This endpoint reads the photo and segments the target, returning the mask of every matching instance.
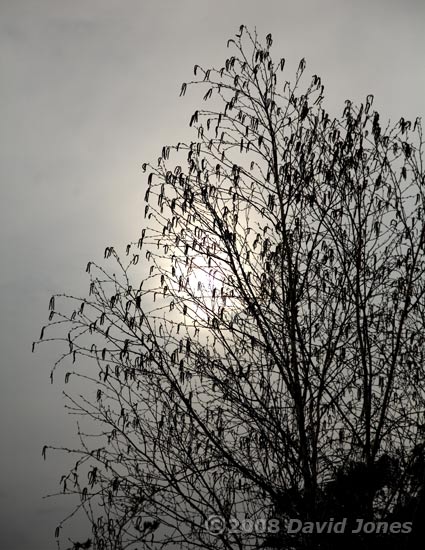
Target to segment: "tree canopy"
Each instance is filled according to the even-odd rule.
[[[89,262],[90,294],[84,298],[62,295],[51,297],[49,323],[39,340],[62,340],[66,348],[51,371],[64,364],[66,382],[80,378],[81,397],[67,392],[71,412],[81,415],[79,448],[64,450],[77,454],[76,466],[61,481],[63,493],[76,493],[93,526],[88,543],[97,549],[138,548],[330,548],[351,547],[414,548],[419,536],[419,513],[423,515],[424,439],[425,187],[420,119],[385,124],[373,107],[372,94],[359,106],[346,99],[341,116],[333,117],[323,108],[324,86],[316,74],[305,83],[305,61],[301,59],[293,81],[285,81],[285,59],[273,60],[271,35],[263,43],[243,25],[228,45],[232,53],[222,67],[205,69],[195,64],[193,81],[182,84],[181,96],[192,86],[201,87],[205,106],[192,115],[193,142],[164,146],[156,163],[142,165],[146,173],[144,221],[139,238],[120,255],[111,245],[104,251],[114,268]],[[287,520],[326,521],[330,519],[413,522],[413,533],[340,535],[288,533]]]

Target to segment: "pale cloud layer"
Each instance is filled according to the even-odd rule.
[[[369,93],[375,93],[375,105],[387,119],[412,118],[424,114],[425,81],[424,66],[424,36],[425,10],[423,1],[274,0],[158,1],[108,0],[0,0],[0,166],[1,188],[0,211],[0,347],[2,452],[0,459],[0,547],[10,550],[52,550],[56,547],[52,536],[57,521],[66,514],[67,500],[41,501],[42,494],[56,491],[58,479],[67,466],[59,454],[43,463],[40,450],[44,443],[58,444],[72,441],[73,423],[64,413],[60,384],[49,385],[49,369],[55,357],[54,349],[44,348],[32,357],[31,342],[38,337],[41,324],[46,320],[48,300],[53,291],[70,291],[78,294],[86,292],[85,266],[88,260],[101,258],[105,245],[122,243],[137,236],[143,205],[141,162],[157,158],[163,144],[177,141],[187,134],[187,123],[196,104],[196,94],[179,100],[180,82],[190,79],[194,63],[221,66],[227,53],[226,42],[242,24],[257,28],[260,35],[273,34],[275,54],[285,56],[291,69],[305,56],[309,73],[321,74],[326,90],[326,106],[336,114],[341,112],[345,98],[359,102]]]

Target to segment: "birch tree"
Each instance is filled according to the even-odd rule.
[[[157,162],[143,164],[145,192],[144,222],[139,236],[120,254],[111,246],[106,247],[104,264],[89,263],[90,291],[85,298],[62,295],[51,297],[49,321],[39,341],[63,341],[65,348],[51,372],[64,372],[70,411],[81,416],[78,430],[80,446],[63,450],[76,455],[76,466],[60,480],[62,492],[77,494],[93,528],[86,546],[102,550],[132,548],[341,548],[341,544],[375,548],[380,544],[407,544],[417,532],[415,510],[423,508],[424,406],[424,315],[425,191],[420,120],[385,123],[374,109],[371,94],[359,106],[346,99],[338,116],[332,116],[323,108],[324,88],[320,77],[306,78],[306,61],[301,60],[293,80],[286,80],[285,59],[274,59],[270,34],[263,43],[244,26],[228,44],[231,55],[220,68],[194,67],[194,78],[181,86],[182,97],[191,88],[202,89],[200,107],[190,118],[194,141],[164,146]],[[288,520],[321,521],[346,517],[377,521],[399,518],[408,510],[415,528],[413,535],[325,535],[287,533]]]

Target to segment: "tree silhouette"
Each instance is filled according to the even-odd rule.
[[[189,120],[195,134],[193,142],[164,147],[157,163],[142,165],[147,174],[145,220],[140,236],[121,257],[110,245],[104,255],[116,264],[112,271],[89,262],[90,295],[81,299],[61,294],[51,298],[48,334],[43,330],[39,341],[63,341],[67,348],[54,365],[78,362],[64,377],[79,377],[82,395],[68,394],[70,412],[80,414],[78,449],[63,449],[78,456],[74,469],[61,480],[62,492],[77,494],[92,524],[91,540],[94,549],[141,548],[330,548],[351,547],[414,548],[414,534],[287,535],[287,520],[324,521],[333,518],[416,521],[423,512],[424,449],[424,354],[425,186],[422,156],[422,131],[419,119],[383,125],[370,96],[357,108],[347,99],[341,116],[333,119],[322,106],[324,88],[318,75],[303,86],[305,60],[301,60],[293,82],[281,80],[286,60],[272,61],[270,34],[264,45],[242,25],[239,34],[227,44],[234,52],[220,69],[194,67],[195,80],[181,87],[181,96],[194,84],[206,87],[203,98],[211,108],[198,109]]]

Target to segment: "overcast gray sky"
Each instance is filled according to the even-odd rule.
[[[43,463],[40,451],[44,443],[65,444],[72,439],[73,422],[63,411],[61,375],[53,386],[49,382],[50,367],[56,357],[54,349],[46,347],[31,355],[31,345],[47,318],[48,299],[53,292],[86,293],[87,281],[84,270],[88,260],[100,258],[106,245],[123,243],[136,238],[142,217],[144,176],[140,168],[142,161],[156,159],[163,144],[180,140],[195,107],[195,95],[179,99],[180,83],[191,78],[194,63],[221,66],[227,54],[226,41],[243,24],[256,27],[260,35],[273,34],[275,55],[287,57],[289,67],[294,67],[305,56],[309,74],[319,73],[325,85],[326,105],[335,115],[341,112],[346,98],[359,102],[369,93],[376,94],[374,107],[395,120],[424,115],[425,81],[425,3],[421,0],[214,0],[0,0],[0,324],[1,424],[0,547],[10,550],[53,550],[55,524],[67,513],[67,499],[42,500],[42,495],[56,490],[61,473],[66,471],[65,457],[56,454]]]

